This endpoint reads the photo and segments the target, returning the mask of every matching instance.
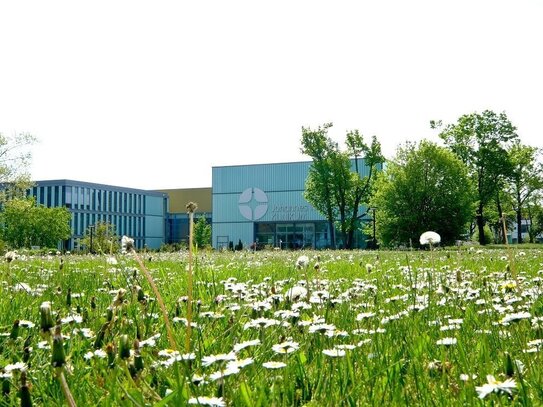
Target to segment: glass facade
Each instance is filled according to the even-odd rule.
[[[118,236],[126,235],[134,238],[136,248],[148,247],[155,249],[160,247],[165,241],[165,222],[167,205],[163,202],[168,199],[164,194],[159,192],[131,189],[106,185],[64,180],[56,181],[38,181],[36,186],[28,190],[28,195],[35,197],[37,203],[49,207],[63,206],[70,210],[72,216],[71,223],[72,237],[63,243],[63,250],[80,250],[80,240],[89,232],[89,227],[93,226],[98,222],[107,222],[114,225]]]

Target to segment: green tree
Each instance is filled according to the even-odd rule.
[[[385,170],[379,174],[371,204],[376,208],[376,227],[378,236],[383,245],[419,244],[418,237],[424,232],[430,230],[438,232],[444,243],[452,243],[466,232],[467,226],[472,215],[474,199],[467,168],[452,152],[429,141],[422,141],[418,144],[408,143],[399,147],[394,159],[388,162]]]
[[[336,240],[334,230],[334,222],[338,221],[344,248],[350,249],[354,248],[354,239],[355,233],[360,227],[360,221],[367,213],[360,213],[361,205],[367,204],[371,195],[377,167],[385,161],[381,153],[380,144],[374,136],[370,145],[366,144],[358,130],[348,132],[346,138],[347,151],[341,151],[337,143],[330,139],[327,133],[333,123],[327,123],[315,130],[308,128],[302,128],[301,151],[311,157],[313,161],[310,167],[306,181],[304,196],[328,221],[331,234],[331,246],[336,247]],[[363,154],[365,168],[359,168],[359,158]]]
[[[532,197],[527,203],[526,208],[527,218],[529,221],[529,226],[528,230],[530,243],[535,243],[536,238],[539,234],[543,233],[543,207],[541,203],[540,197]]]
[[[26,191],[32,184],[28,170],[31,157],[28,147],[35,143],[36,139],[32,135],[25,133],[17,134],[13,136],[6,136],[0,133],[0,185],[3,185],[0,189],[0,204],[7,199],[16,197],[21,198],[26,195]]]
[[[543,188],[543,167],[541,163],[537,158],[539,151],[537,148],[524,145],[517,141],[510,148],[509,153],[513,167],[512,177],[509,186],[508,191],[514,198],[513,208],[516,214],[517,232],[517,239],[518,243],[522,243],[522,224],[523,212],[526,203],[532,196]]]
[[[14,198],[5,202],[2,217],[2,236],[6,243],[15,248],[36,246],[47,247],[57,247],[59,241],[70,238],[71,233],[70,223],[71,217],[70,211],[62,207],[49,208],[42,206],[37,206],[33,198]]]
[[[92,225],[91,225],[86,229],[84,237],[80,241],[81,246],[85,248],[92,253],[114,253],[118,252],[119,246],[119,238],[116,232],[115,225],[105,222],[99,221]]]
[[[302,127],[302,153],[309,155],[314,160],[309,169],[305,187],[304,198],[316,208],[327,220],[330,233],[330,241],[332,247],[336,247],[334,221],[335,223],[335,211],[333,201],[333,186],[334,176],[331,170],[331,166],[334,161],[334,157],[338,149],[337,144],[330,139],[327,134],[329,128],[332,127],[332,123],[327,123],[315,130]]]
[[[504,113],[497,114],[492,111],[486,110],[481,113],[474,113],[461,116],[455,124],[449,124],[440,132],[439,136],[444,142],[468,167],[475,186],[477,202],[475,217],[479,234],[479,244],[486,244],[484,231],[485,219],[484,211],[490,202],[496,198],[498,192],[503,187],[504,179],[510,176],[512,171],[512,165],[507,152],[508,146],[518,138],[515,128]],[[430,121],[431,127],[436,128],[440,126],[441,122]]]
[[[212,242],[212,230],[211,226],[207,221],[204,215],[201,215],[198,219],[194,226],[194,241],[198,248],[202,248],[209,247]]]

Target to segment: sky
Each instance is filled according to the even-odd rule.
[[[539,0],[443,0],[321,1],[317,0],[101,1],[0,1],[0,132],[6,136],[29,132],[39,140],[31,147],[32,159],[30,170],[33,180],[68,179],[145,189],[211,187],[212,166],[305,161],[311,158],[300,153],[301,127],[314,128],[332,121],[329,136],[342,145],[348,131],[358,129],[368,142],[375,134],[387,158],[392,158],[401,142],[426,139],[438,142],[437,131],[429,128],[430,119],[453,124],[461,115],[488,110],[507,113],[524,144],[543,148],[543,64],[541,41],[543,37],[543,3]]]

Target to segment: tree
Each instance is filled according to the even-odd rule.
[[[25,196],[26,191],[32,184],[29,173],[27,169],[30,161],[31,155],[27,149],[30,145],[34,144],[36,140],[32,135],[25,133],[18,134],[10,137],[0,133],[0,184],[2,187],[0,190],[0,204],[7,199],[16,197],[21,198]]]
[[[517,141],[510,148],[509,153],[513,168],[511,180],[508,190],[514,198],[513,208],[516,214],[517,232],[517,239],[518,243],[522,243],[522,225],[523,211],[525,204],[535,193],[543,188],[543,168],[541,162],[537,161],[538,150],[537,148],[524,145]]]
[[[202,248],[210,246],[212,242],[212,230],[211,226],[207,221],[204,215],[201,215],[198,220],[194,226],[194,240],[197,247]]]
[[[4,205],[4,210],[2,214],[2,237],[9,245],[15,248],[37,246],[53,248],[58,246],[59,241],[70,238],[71,232],[70,224],[71,216],[69,210],[63,207],[48,208],[43,206],[37,206],[33,198],[14,198],[7,201]]]
[[[334,222],[338,221],[344,248],[350,249],[354,248],[354,240],[355,232],[359,229],[361,220],[367,213],[360,214],[360,207],[368,202],[370,197],[377,167],[385,161],[381,153],[380,143],[373,136],[371,145],[367,145],[364,141],[358,130],[348,132],[346,138],[347,151],[341,151],[338,145],[328,137],[327,132],[333,123],[327,123],[315,130],[308,128],[302,128],[301,152],[308,155],[314,160],[309,169],[305,187],[304,197],[310,203],[327,219],[331,235],[331,244],[334,248],[336,244]],[[366,169],[365,175],[360,174],[363,169],[359,168],[360,162],[359,157],[363,155]]]
[[[371,205],[377,208],[376,213],[377,234],[381,242],[387,246],[413,243],[418,246],[418,238],[423,232],[431,230],[440,234],[443,243],[451,244],[465,233],[473,212],[474,197],[467,168],[452,152],[431,142],[423,140],[418,144],[408,143],[398,148],[395,158],[387,163],[386,169],[379,175]]]
[[[337,144],[332,141],[327,135],[328,129],[332,127],[332,123],[327,123],[315,130],[302,127],[302,153],[309,155],[314,160],[309,169],[305,187],[304,198],[313,205],[313,207],[325,217],[328,222],[331,246],[336,247],[334,222],[335,220],[335,212],[333,204],[333,175],[331,169],[332,162],[334,161],[334,155],[338,149]]]
[[[533,196],[527,204],[527,217],[529,221],[529,226],[528,230],[530,243],[534,243],[538,235],[543,232],[543,207],[539,204],[540,200],[534,200]]]
[[[447,125],[439,136],[450,149],[467,165],[476,189],[477,206],[475,215],[479,234],[479,243],[485,245],[484,228],[485,223],[484,212],[488,204],[495,198],[498,191],[503,187],[504,179],[511,175],[512,165],[507,152],[508,146],[518,138],[515,128],[504,113],[497,114],[488,110],[461,116],[456,123]],[[431,127],[436,128],[440,126],[441,122],[430,121]]]
[[[119,248],[119,239],[114,225],[107,222],[99,221],[88,227],[83,238],[81,240],[80,244],[92,253],[116,253]]]

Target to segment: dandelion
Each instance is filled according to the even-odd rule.
[[[492,375],[487,375],[487,383],[481,386],[477,386],[476,390],[480,399],[484,398],[489,394],[493,392],[500,393],[505,393],[511,396],[516,387],[516,383],[514,379],[508,379],[502,382],[498,380]]]
[[[134,239],[131,238],[125,235],[123,235],[121,239],[121,250],[122,254],[126,254],[126,253],[131,251],[134,247]]]
[[[9,251],[5,253],[4,257],[7,262],[10,263],[14,260],[17,259],[18,255],[16,251]]]
[[[107,257],[106,258],[106,263],[109,265],[117,265],[118,263],[117,259],[115,257],[109,256]]]
[[[288,290],[285,296],[286,299],[292,302],[292,301],[296,301],[307,296],[308,290],[304,287],[298,286],[294,286]]]
[[[431,248],[433,246],[432,245],[440,243],[441,239],[439,234],[435,232],[431,231],[423,232],[420,236],[420,244],[422,245],[426,245],[426,244],[430,245]]]
[[[299,269],[306,268],[309,264],[309,260],[308,256],[304,255],[302,255],[297,259],[296,263],[296,267]]]

